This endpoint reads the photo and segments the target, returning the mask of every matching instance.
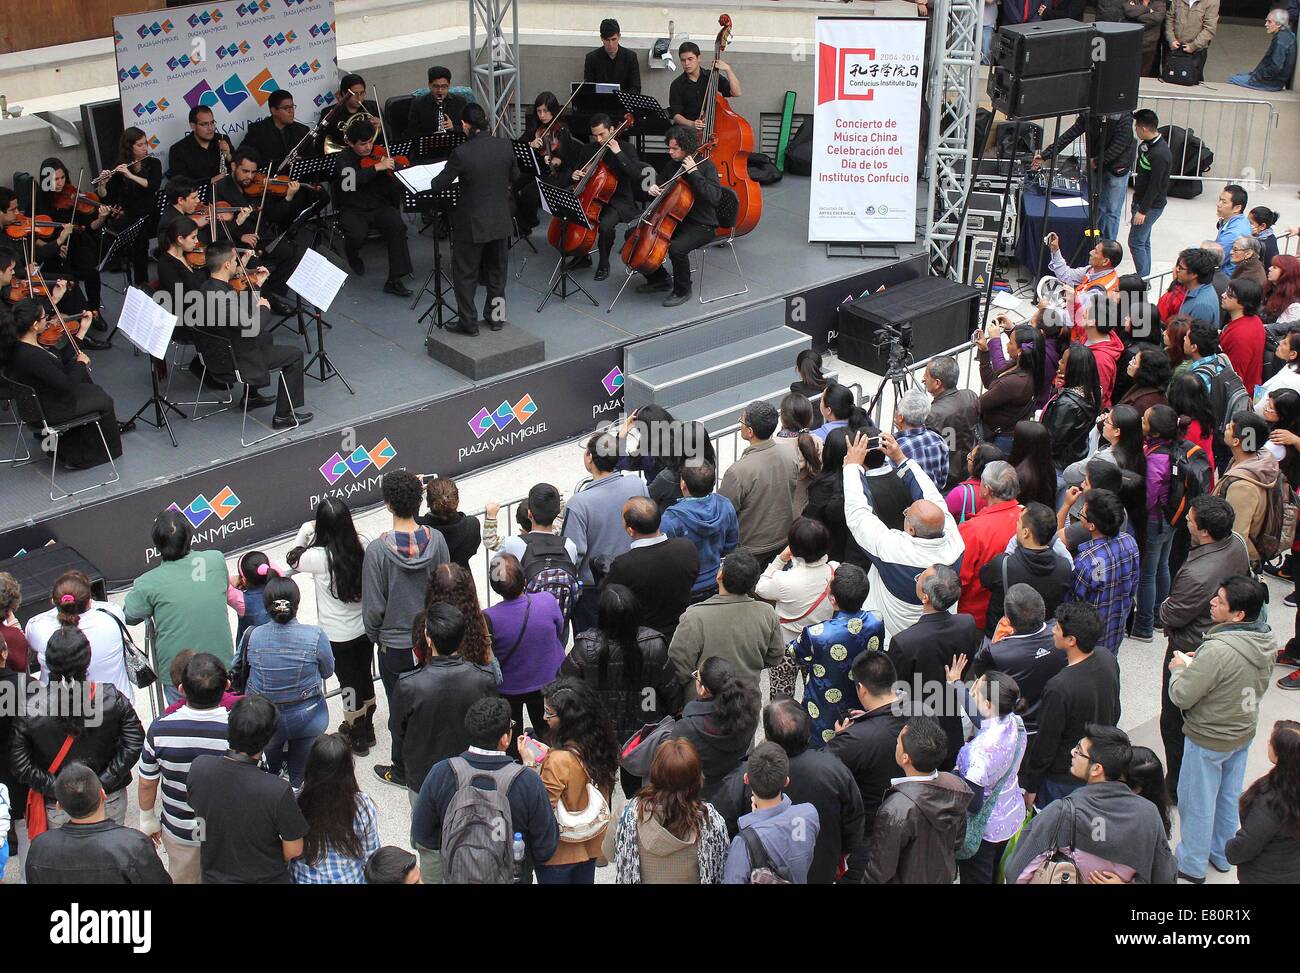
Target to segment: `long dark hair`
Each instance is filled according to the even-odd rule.
[[[119,141],[119,162],[129,164],[134,162],[133,147],[135,143],[142,139],[146,138],[146,133],[138,127],[129,127],[124,129]]]
[[[1043,344],[1046,340],[1045,336],[1032,326],[1027,324],[1020,324],[1013,330],[1011,339],[1020,351],[1016,369],[1030,375],[1033,380],[1035,398],[1039,395],[1048,377],[1044,374],[1045,352]]]
[[[1136,408],[1128,405],[1116,405],[1110,412],[1110,422],[1119,431],[1119,441],[1111,446],[1118,466],[1124,470],[1130,470],[1145,478],[1147,465],[1144,449],[1143,416]]]
[[[1149,387],[1163,393],[1173,375],[1167,351],[1152,344],[1143,342],[1134,345],[1138,359],[1138,366],[1132,381],[1132,387]]]
[[[1020,486],[1019,499],[1021,503],[1036,501],[1054,508],[1056,489],[1056,471],[1052,459],[1050,434],[1041,423],[1031,420],[1022,420],[1015,425],[1011,453],[1007,461],[1015,468]]]
[[[640,609],[635,593],[622,584],[607,584],[601,591],[598,603],[598,627],[603,637],[598,648],[598,685],[607,686],[608,664],[615,644],[621,649],[623,658],[623,689],[630,690],[637,688],[642,676],[643,661],[638,640]]]
[[[1281,429],[1294,433],[1300,433],[1300,393],[1288,388],[1278,388],[1268,394],[1278,415],[1278,420],[1274,423],[1270,423],[1270,429]],[[1300,478],[1300,454],[1294,446],[1288,444],[1280,464],[1281,471],[1288,483],[1294,485]]]
[[[491,638],[481,609],[473,576],[465,567],[452,563],[437,565],[431,573],[426,593],[425,608],[435,602],[444,602],[460,609],[465,618],[465,632],[461,647],[461,657],[467,661],[482,665],[489,665],[492,657],[491,648]]]
[[[1127,769],[1122,776],[1123,782],[1127,784],[1133,792],[1145,798],[1153,804],[1159,812],[1166,837],[1170,835],[1172,824],[1170,809],[1171,805],[1164,768],[1157,754],[1146,746],[1133,746],[1132,751],[1132,758]]]
[[[1205,387],[1198,377],[1187,371],[1174,377],[1170,383],[1167,394],[1167,404],[1178,414],[1180,431],[1184,436],[1193,420],[1199,424],[1202,436],[1214,435],[1216,428],[1211,401]]]
[[[1300,838],[1300,723],[1284,719],[1275,722],[1269,741],[1277,758],[1276,764],[1264,775],[1256,780],[1241,796],[1239,803],[1239,815],[1244,819],[1257,800],[1268,800],[1276,814],[1283,820],[1286,832],[1293,837]]]
[[[75,188],[68,168],[58,157],[48,157],[41,162],[36,178],[37,198],[37,207],[39,211],[51,216],[53,193],[45,189],[43,184],[46,173],[51,173],[55,171],[62,171],[65,178],[65,188]]]
[[[1062,355],[1068,356],[1063,379],[1063,387],[1081,392],[1084,399],[1092,405],[1094,413],[1101,408],[1102,398],[1099,377],[1094,354],[1086,345],[1076,343],[1070,345]]]
[[[740,680],[729,662],[718,655],[706,660],[700,668],[700,681],[714,701],[713,723],[716,730],[723,736],[747,735],[752,736],[758,724],[760,701],[757,691]]]
[[[837,420],[847,420],[852,428],[864,427],[871,422],[865,410],[855,403],[853,392],[847,386],[831,383],[826,388],[822,396],[822,403]]]
[[[363,854],[362,841],[356,830],[360,790],[355,775],[353,755],[350,748],[339,734],[322,734],[313,742],[306,762],[302,790],[298,798],[299,807],[310,828],[304,837],[303,858],[308,865],[314,865],[331,849],[346,857],[360,859]]]
[[[817,475],[821,467],[821,455],[814,437],[807,431],[813,421],[813,407],[808,398],[800,392],[790,392],[782,400],[779,411],[781,427],[787,430],[797,432],[796,445],[805,465],[809,477]]]
[[[829,383],[822,370],[823,359],[820,353],[812,349],[805,349],[800,351],[796,359],[796,369],[800,377],[800,381],[809,386],[824,391]]]
[[[708,814],[707,806],[699,798],[703,782],[702,764],[695,746],[686,738],[674,738],[661,744],[651,761],[649,779],[636,795],[641,821],[648,821],[657,816],[664,829],[682,841],[693,841],[705,825]]]
[[[44,661],[49,674],[49,684],[46,688],[46,697],[51,707],[51,715],[64,734],[79,737],[85,728],[87,715],[93,715],[86,705],[87,675],[91,659],[91,647],[87,636],[77,627],[64,624],[50,636],[47,642]],[[80,697],[80,702],[74,702],[74,697]]]
[[[540,92],[534,98],[527,121],[529,133],[535,133],[538,128],[542,127],[537,111],[537,107],[544,107],[550,112],[553,122],[560,113],[561,106],[555,94],[549,90]],[[555,131],[567,126],[557,125]]]
[[[325,548],[329,572],[329,589],[331,594],[341,602],[360,602],[362,594],[362,569],[365,551],[357,532],[348,506],[342,500],[326,497],[317,505],[312,546]]]
[[[591,781],[604,793],[609,794],[613,788],[619,761],[619,748],[613,724],[598,695],[587,684],[571,678],[563,678],[550,683],[543,691],[544,697],[558,717],[552,736],[553,745],[575,751],[580,757]]]

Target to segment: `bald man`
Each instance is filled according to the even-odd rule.
[[[664,634],[665,644],[670,644],[681,616],[690,602],[691,590],[699,573],[699,553],[693,542],[683,537],[668,538],[661,529],[661,513],[655,501],[647,497],[633,497],[625,502],[622,513],[625,530],[631,540],[630,549],[614,559],[605,581],[606,586],[617,584],[627,586],[636,597],[640,610],[640,624]]]
[[[850,533],[872,563],[869,572],[870,590],[863,609],[880,611],[884,622],[887,643],[922,616],[923,604],[917,593],[917,578],[932,565],[943,565],[959,573],[965,544],[938,488],[920,466],[905,455],[892,435],[882,433],[878,446],[890,460],[913,499],[905,511],[903,530],[890,529],[875,515],[863,487],[864,462],[868,451],[868,438],[860,432],[852,439],[843,466],[845,518]]]

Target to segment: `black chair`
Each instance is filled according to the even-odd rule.
[[[50,501],[58,501],[115,483],[120,477],[106,441],[99,416],[93,413],[74,417],[58,423],[49,423],[34,388],[16,380],[10,375],[0,371],[0,382],[7,384],[11,406],[17,419],[33,429],[41,438],[42,442],[53,440],[51,473],[48,478],[51,485]],[[55,476],[57,469],[58,445],[62,436],[70,431],[94,424],[100,436],[113,473],[111,478],[78,490],[68,491],[58,485]],[[26,462],[33,461],[30,452]],[[14,462],[15,466],[25,464]]]
[[[409,116],[414,96],[408,94],[389,97],[383,105],[382,112],[389,137],[395,142],[401,140],[406,131],[409,120]]]
[[[716,208],[720,228],[730,231],[726,235],[720,236],[699,249],[700,258],[699,279],[699,303],[705,304],[746,294],[749,288],[743,276],[735,248],[735,228],[739,214],[739,202],[737,194],[730,187],[722,186],[722,193]],[[707,298],[705,296],[705,273],[708,266],[707,254],[711,248],[728,247],[735,264],[735,273],[744,285],[742,289]]]
[[[268,431],[266,435],[250,441],[245,438],[249,420],[248,393],[252,390],[242,377],[231,340],[219,336],[196,331],[194,335],[195,343],[202,364],[201,385],[210,372],[216,379],[231,384],[231,397],[220,404],[224,407],[199,416],[197,402],[190,421],[199,421],[224,412],[233,401],[235,383],[244,385],[241,433],[241,445],[247,448],[265,441],[283,432],[287,432],[300,427],[295,410],[293,425],[283,430],[277,430],[253,417],[252,422]],[[291,394],[282,370],[277,370],[279,380],[291,402]]]
[[[7,381],[0,377],[0,409],[9,412],[13,419],[12,423],[8,422],[0,423],[0,425],[13,425],[16,429],[16,436],[13,454],[12,458],[0,459],[0,465],[12,464],[16,466],[22,465],[32,458],[23,435],[22,423],[15,405],[15,393]],[[18,453],[21,446],[23,454],[20,458]]]

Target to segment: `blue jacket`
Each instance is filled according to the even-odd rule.
[[[1296,35],[1292,30],[1280,29],[1274,35],[1265,56],[1251,73],[1249,80],[1255,85],[1266,85],[1275,90],[1282,90],[1290,80],[1296,65],[1297,42]]]
[[[1220,317],[1220,302],[1212,283],[1207,282],[1190,289],[1179,310],[1179,314],[1213,324],[1217,327]]]
[[[809,803],[793,804],[788,796],[782,795],[780,804],[776,807],[755,811],[740,817],[737,823],[740,830],[754,828],[772,865],[781,868],[788,868],[793,884],[807,884],[807,875],[813,856],[820,823],[818,812],[815,806]],[[724,885],[749,884],[752,866],[744,838],[739,833],[732,841],[724,874]]]
[[[660,529],[670,537],[683,537],[691,541],[698,549],[700,570],[691,590],[700,591],[715,586],[720,560],[737,546],[739,533],[738,518],[733,504],[729,499],[714,492],[702,498],[684,497],[663,512]]]
[[[1223,223],[1218,230],[1216,241],[1223,249],[1225,257],[1222,269],[1230,277],[1232,273],[1231,248],[1237,237],[1250,236],[1252,233],[1248,219],[1244,214],[1235,214]],[[1216,306],[1215,316],[1205,320],[1218,321],[1218,311]]]
[[[247,692],[262,695],[279,704],[299,702],[323,697],[323,680],[333,674],[335,665],[331,644],[320,627],[301,623],[295,618],[284,624],[272,621],[250,630],[247,639],[250,667]],[[236,665],[244,652],[245,643],[241,642],[236,651]]]

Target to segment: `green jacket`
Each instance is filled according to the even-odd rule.
[[[232,660],[233,641],[226,597],[229,580],[223,555],[218,551],[195,551],[175,561],[165,562],[140,576],[126,598],[124,608],[128,623],[133,625],[152,618],[157,632],[156,653],[159,679],[170,684],[169,670],[172,660],[184,649],[212,653],[229,668]]]
[[[773,605],[742,595],[718,594],[696,605],[690,606],[682,616],[671,643],[669,655],[680,681],[690,687],[693,683],[691,675],[708,657],[721,656],[732,664],[738,678],[757,689],[761,670],[778,665],[784,658],[785,644]]]
[[[1249,744],[1256,732],[1260,699],[1270,684],[1276,651],[1272,631],[1265,622],[1236,624],[1228,623],[1211,627],[1190,664],[1173,672],[1169,684],[1169,698],[1184,712],[1184,735],[1200,746],[1219,752],[1228,752]]]

